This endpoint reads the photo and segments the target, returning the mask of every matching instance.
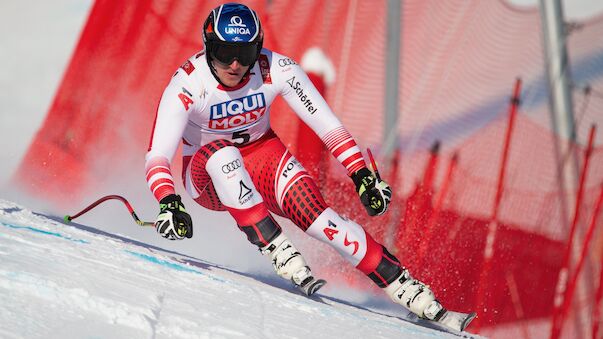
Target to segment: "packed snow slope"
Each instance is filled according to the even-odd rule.
[[[278,277],[249,274],[94,228],[74,223],[66,225],[58,218],[33,212],[15,203],[0,199],[0,338],[9,338],[442,338],[459,336],[444,331],[429,323],[412,317],[402,310],[386,311],[377,304],[359,306],[355,303],[329,296],[327,287],[311,298],[299,294],[293,286]],[[462,337],[473,337],[463,332]]]

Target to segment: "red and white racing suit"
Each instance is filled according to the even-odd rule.
[[[302,70],[292,59],[263,48],[258,60],[238,86],[230,88],[223,87],[211,73],[204,52],[200,52],[186,61],[175,73],[161,98],[146,160],[146,176],[149,187],[158,201],[175,192],[170,163],[181,140],[183,144],[183,170],[182,177],[186,190],[197,203],[212,210],[228,210],[250,241],[261,248],[282,232],[268,212],[288,218],[308,234],[335,247],[342,256],[383,288],[401,273],[399,261],[356,223],[340,216],[326,204],[314,181],[270,128],[270,106],[277,95],[281,95],[294,111],[321,139],[329,150],[351,174],[366,166],[359,147]]]

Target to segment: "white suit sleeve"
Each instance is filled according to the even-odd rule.
[[[301,67],[286,57],[273,52],[272,65],[271,69],[274,70],[276,83],[281,87],[281,95],[302,121],[306,123],[321,139],[327,148],[347,170],[351,174],[367,166],[355,141],[336,116]]]
[[[174,184],[174,180],[170,168],[170,164],[176,152],[188,120],[189,113],[194,107],[196,103],[194,98],[192,89],[183,78],[186,75],[176,74],[164,91],[158,107],[149,147],[146,157],[145,165],[147,182],[149,187],[158,201],[168,195],[175,193]]]

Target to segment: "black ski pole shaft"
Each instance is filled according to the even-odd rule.
[[[129,202],[124,197],[117,195],[109,195],[101,198],[91,204],[76,214],[71,216],[66,214],[64,217],[64,221],[68,223],[72,221],[73,219],[77,218],[86,213],[100,204],[105,201],[112,199],[121,200],[127,208],[136,223],[141,226],[154,226],[154,222],[141,221],[136,214],[133,209]]]
[[[368,147],[367,149],[367,153],[369,157],[371,165],[377,179],[380,180],[381,180],[381,178],[379,172],[377,168],[376,162],[370,149]]]

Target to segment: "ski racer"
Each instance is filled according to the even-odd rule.
[[[181,141],[183,145],[183,166],[182,179],[187,192],[200,206],[217,211],[228,211],[249,241],[271,260],[278,275],[291,281],[309,296],[326,282],[315,278],[303,257],[269,212],[289,219],[307,234],[334,247],[344,258],[378,285],[393,301],[402,305],[422,318],[441,322],[457,330],[463,330],[470,320],[465,314],[447,311],[436,299],[429,287],[412,277],[399,261],[358,224],[341,216],[326,204],[314,180],[290,152],[270,127],[270,104],[280,94],[301,119],[319,136],[333,156],[345,167],[368,214],[372,216],[381,215],[387,210],[392,193],[389,185],[375,176],[368,168],[354,139],[334,114],[300,67],[290,58],[262,47],[263,33],[257,13],[243,4],[229,3],[213,9],[203,25],[204,50],[191,57],[176,71],[161,97],[146,159],[146,178],[151,191],[160,204],[160,212],[155,224],[156,229],[165,239],[178,240],[193,237],[193,223],[175,190],[170,164]]]

